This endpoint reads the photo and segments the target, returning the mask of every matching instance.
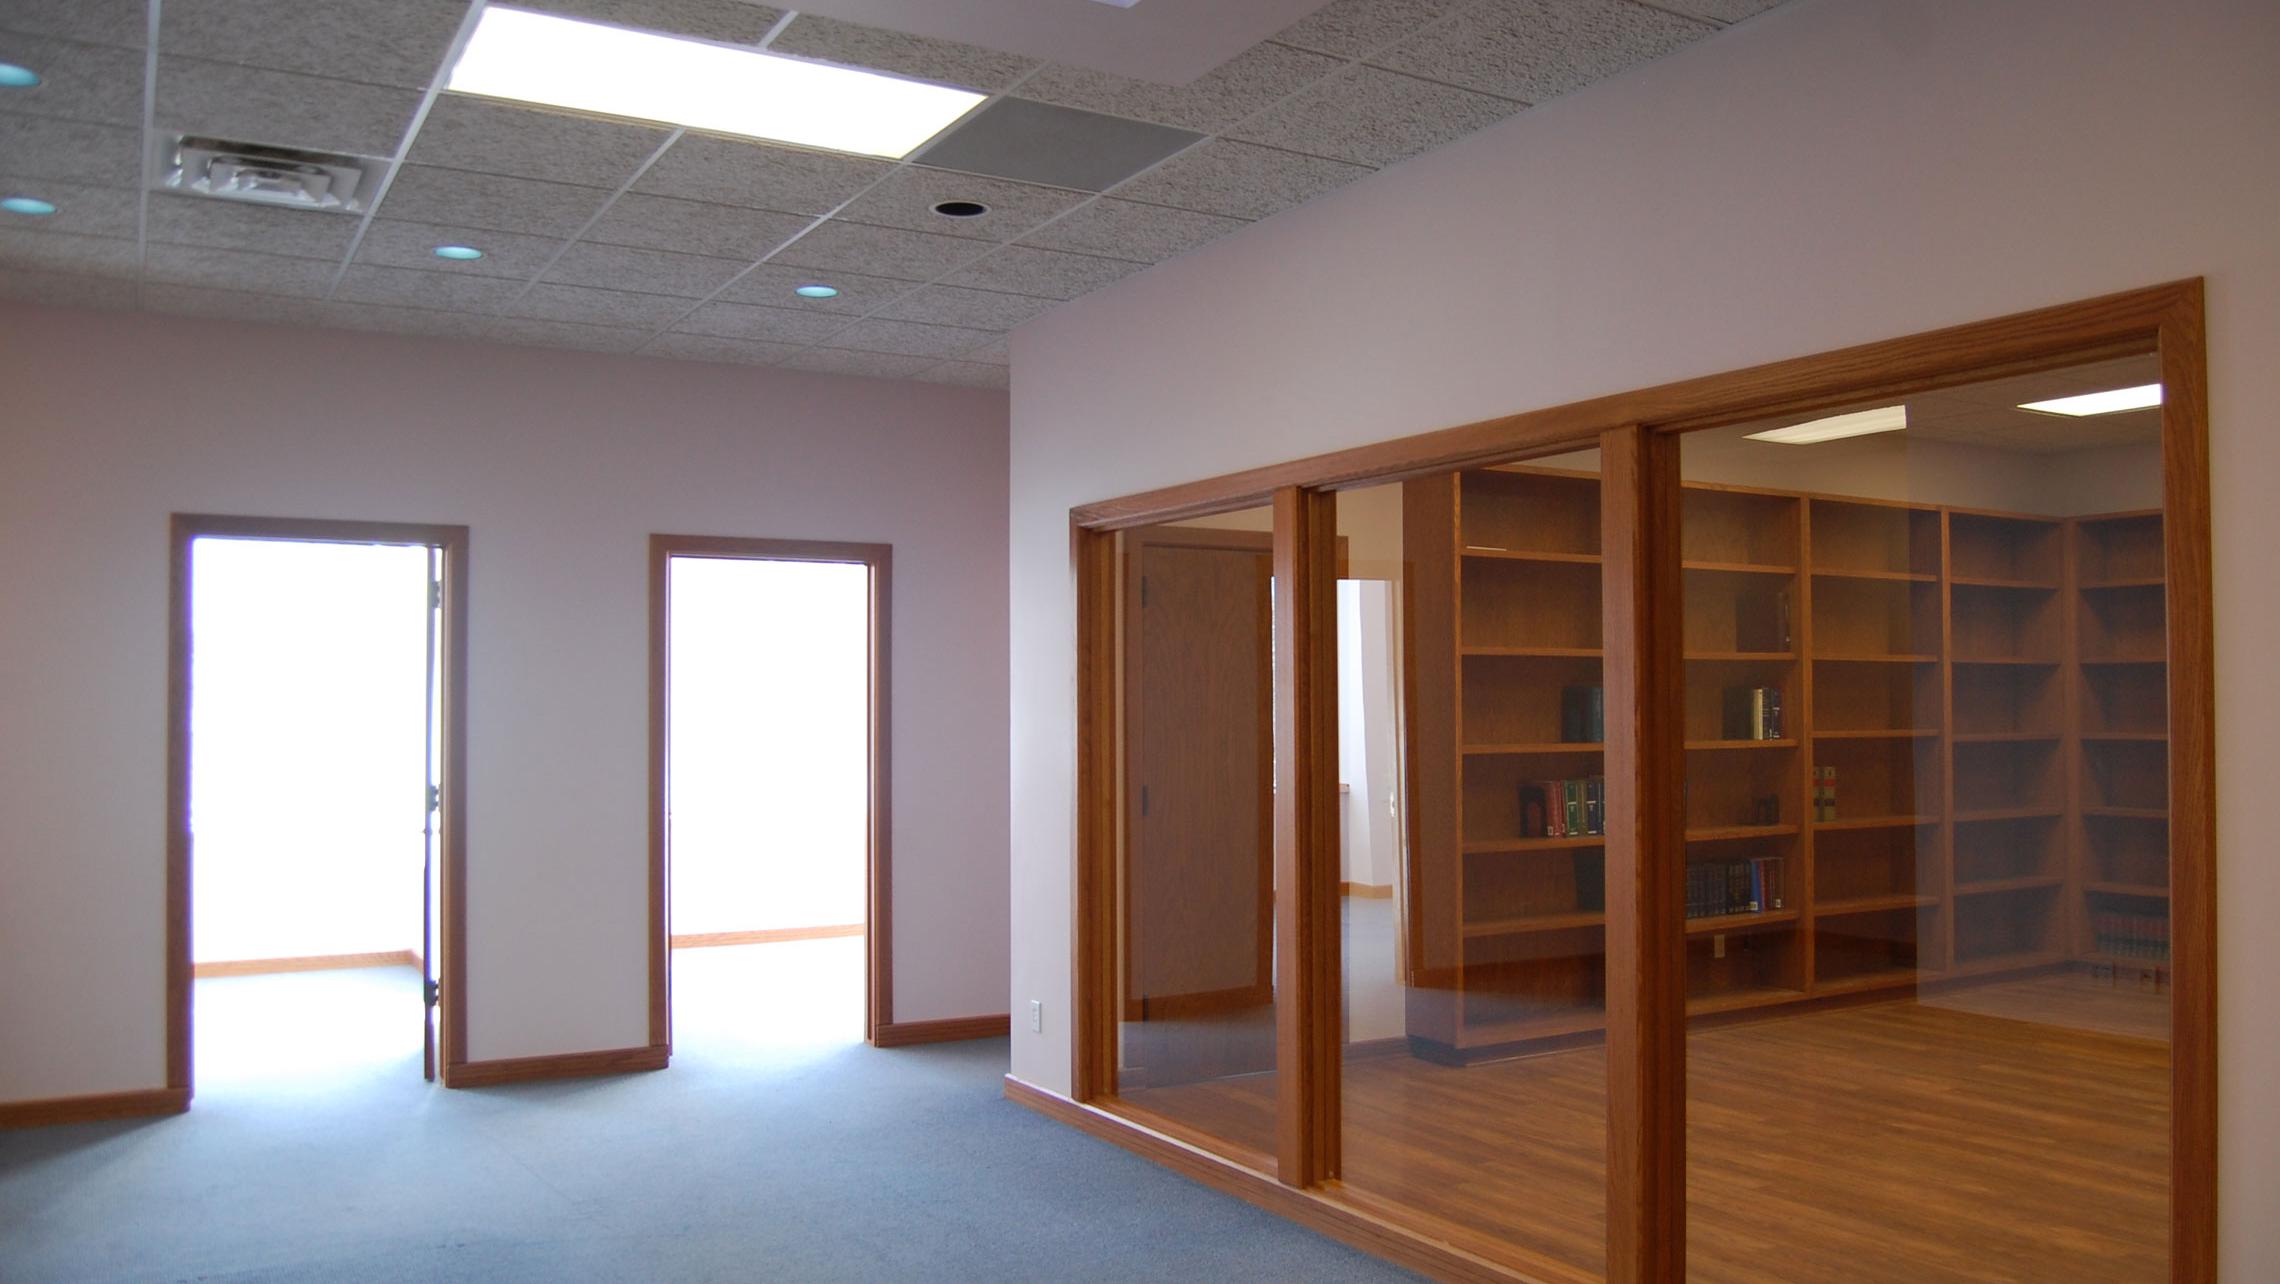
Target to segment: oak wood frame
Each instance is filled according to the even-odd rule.
[[[671,948],[666,817],[667,754],[670,683],[670,561],[679,557],[862,564],[869,569],[868,631],[869,635],[869,823],[866,922],[865,1039],[877,1045],[883,1027],[892,1026],[891,767],[891,544],[686,535],[654,534],[650,538],[649,935],[649,1046],[669,1058],[671,1047]]]
[[[469,532],[466,526],[176,513],[170,521],[170,557],[166,958],[167,980],[167,1090],[180,1093],[185,1107],[193,1094],[190,785],[192,649],[192,544],[203,537],[326,543],[413,545],[439,549],[443,597],[441,607],[441,742],[438,855],[441,865],[439,989],[438,1076],[446,1086],[457,1086],[454,1077],[466,1064],[466,812]]]
[[[2172,1277],[2181,1283],[2214,1278],[2217,1246],[2217,1087],[2213,641],[2203,281],[2196,278],[1539,410],[1079,506],[1071,511],[1078,664],[1073,1100],[1065,1109],[1025,1085],[1008,1087],[1023,1101],[1371,1251],[1430,1269],[1451,1269],[1431,1238],[1393,1218],[1365,1227],[1350,1221],[1354,1200],[1317,1182],[1326,1174],[1284,1135],[1281,1180],[1299,1188],[1270,1202],[1254,1169],[1174,1139],[1120,1112],[1114,1094],[1114,631],[1107,623],[1116,589],[1112,531],[1280,501],[1295,518],[1310,506],[1278,496],[1288,488],[1332,491],[1518,458],[1601,439],[1609,702],[1665,689],[1681,680],[1676,434],[2119,356],[2156,352],[2163,382],[2164,542],[2168,599],[2173,1063],[2170,1195]],[[1609,862],[1609,1280],[1675,1283],[1684,1279],[1684,926],[1675,881],[1648,876],[1684,856],[1675,784],[1684,759],[1675,714],[1649,704],[1609,720],[1608,777],[1632,783],[1610,791]],[[1278,1040],[1308,1046],[1298,1027],[1326,952],[1335,982],[1335,943],[1305,955],[1302,899],[1289,893],[1277,899],[1278,934],[1301,952],[1287,976],[1300,990],[1278,1005]],[[1286,1106],[1279,1132],[1298,1114],[1323,1137],[1337,1134],[1336,1082],[1309,1056],[1284,1059],[1280,1100],[1320,1103],[1324,1117]],[[1277,565],[1304,566],[1305,521],[1277,521]],[[1335,726],[1335,691],[1291,677],[1295,693]]]

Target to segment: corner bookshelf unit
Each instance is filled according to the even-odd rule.
[[[2167,890],[2165,672],[2158,513],[2062,518],[1687,482],[1681,489],[1689,1014],[1700,1015],[2066,965],[2165,969]],[[1415,665],[1410,1034],[1421,1054],[1454,1061],[1597,1035],[1605,1012],[1604,837],[1542,834],[1523,797],[1532,784],[1602,775],[1604,745],[1565,716],[1563,691],[1602,683],[1597,476],[1507,465],[1404,484]],[[1757,717],[1756,691],[1779,692],[1778,721]]]

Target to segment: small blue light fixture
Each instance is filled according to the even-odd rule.
[[[33,88],[43,82],[41,76],[30,68],[7,62],[0,62],[0,88]]]
[[[471,246],[455,244],[447,244],[434,247],[433,252],[435,256],[446,260],[462,262],[478,260],[484,257],[484,251]]]
[[[34,217],[44,217],[56,214],[57,207],[51,202],[28,196],[11,196],[0,200],[0,209],[10,213]]]
[[[811,299],[827,299],[837,297],[841,292],[835,287],[820,283],[802,284],[794,289],[794,293],[801,297]]]

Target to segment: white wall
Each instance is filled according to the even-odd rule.
[[[2280,1027],[2267,979],[2280,970],[2280,869],[2265,840],[2279,828],[2280,686],[2263,680],[2280,632],[2266,551],[2280,540],[2280,462],[2265,419],[2280,402],[2280,238],[2272,233],[2280,198],[2280,8],[2266,0],[2003,0],[1801,0],[1686,51],[1560,100],[1064,307],[1015,333],[1012,478],[1013,1001],[1046,1000],[1044,1033],[1014,1033],[1014,1073],[1056,1092],[1068,1089],[1074,660],[1067,510],[1075,504],[1318,452],[2196,275],[2208,277],[2220,720],[2222,1249],[2229,1279],[2280,1279],[2280,1223],[2268,1216],[2280,1169]]]
[[[647,534],[667,532],[892,542],[895,1017],[910,1020],[1003,1012],[1007,766],[985,747],[1005,737],[1005,402],[1001,393],[427,340],[7,306],[0,316],[0,779],[0,1101],[162,1086],[168,513],[180,511],[457,523],[472,527],[468,830],[470,1056],[482,1060],[646,1043]]]

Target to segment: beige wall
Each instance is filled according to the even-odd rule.
[[[2265,421],[2280,402],[2280,241],[2271,230],[2280,199],[2280,8],[2265,0],[2003,0],[1799,0],[1690,49],[1562,99],[1062,308],[1015,333],[1012,450],[1013,1002],[1045,1001],[1044,1032],[1015,1031],[1014,1073],[1051,1090],[1068,1088],[1074,659],[1067,514],[1071,505],[1466,422],[2197,275],[2208,278],[2217,605],[2224,1261],[2231,1280],[2280,1279],[2280,1224],[2267,1214],[2280,1167],[2280,1021],[2267,979],[2280,971],[2280,863],[2267,858],[2280,800],[2266,784],[2280,769],[2280,688],[2263,677],[2280,639],[2266,550],[2280,542],[2280,461]]]
[[[471,527],[468,828],[470,1054],[478,1060],[646,1044],[647,535],[659,531],[893,543],[894,1015],[906,1021],[1004,1011],[1006,764],[987,747],[1006,735],[1004,394],[934,386],[424,340],[10,306],[0,312],[0,810],[0,1101],[162,1086],[168,514],[179,511],[466,524]]]

